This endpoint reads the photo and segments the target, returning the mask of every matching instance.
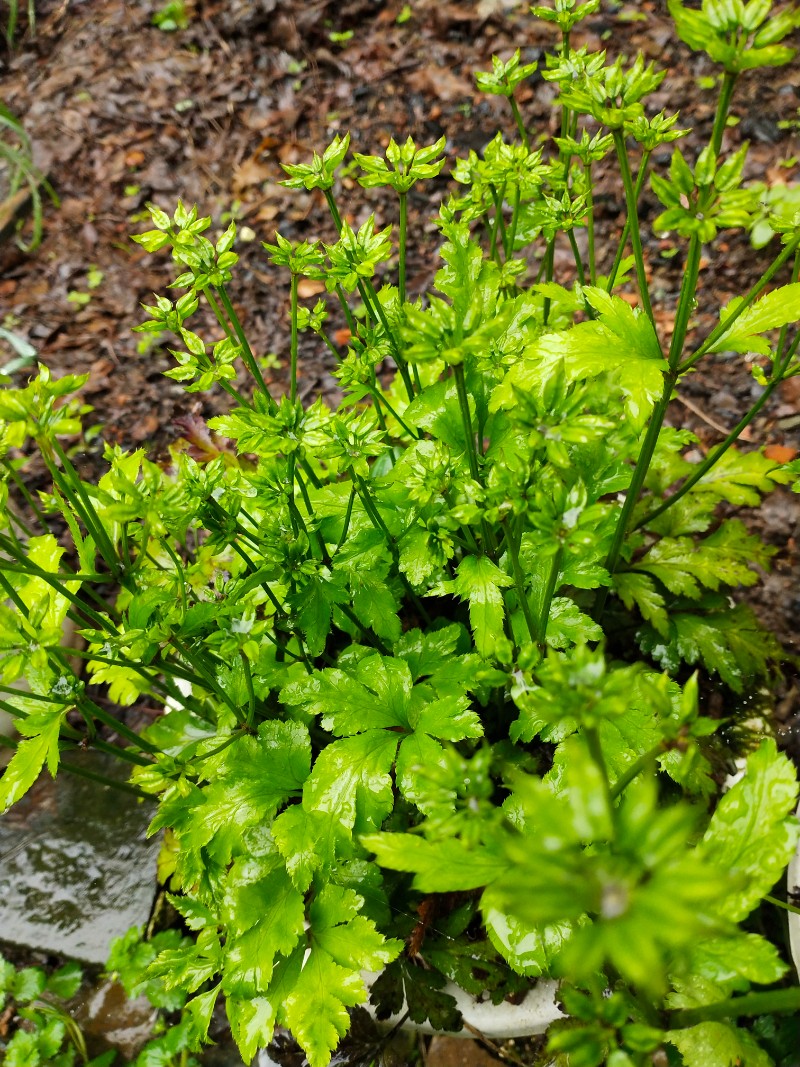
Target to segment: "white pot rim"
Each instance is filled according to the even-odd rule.
[[[402,1024],[403,1028],[427,1034],[443,1034],[464,1038],[474,1038],[477,1030],[482,1036],[495,1040],[544,1034],[555,1021],[566,1017],[557,1005],[556,998],[558,984],[555,980],[539,979],[518,1005],[505,1001],[494,1005],[491,1000],[477,1000],[459,987],[448,982],[441,991],[453,997],[462,1016],[465,1027],[458,1031],[443,1031],[434,1029],[428,1020],[421,1024],[406,1019]],[[401,1012],[379,1022],[381,1026],[391,1027],[400,1024],[406,1011]],[[379,975],[365,972],[362,976],[369,987]],[[375,1020],[375,1009],[368,1003],[362,1005]]]

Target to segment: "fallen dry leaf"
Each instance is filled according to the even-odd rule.
[[[766,458],[781,464],[788,463],[794,459],[798,454],[798,450],[785,445],[773,444],[764,448],[763,452]]]
[[[326,288],[324,282],[317,280],[306,278],[301,278],[298,283],[298,296],[303,299],[314,297],[324,292]]]

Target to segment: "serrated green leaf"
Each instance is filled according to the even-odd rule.
[[[320,753],[304,789],[303,805],[307,810],[329,813],[334,821],[349,831],[364,832],[378,828],[393,806],[393,788],[391,772],[400,738],[398,734],[387,730],[373,730],[337,741],[329,745]]]
[[[768,493],[778,484],[785,484],[790,479],[784,468],[758,451],[746,453],[730,448],[694,486],[692,493],[709,492],[736,506],[758,506],[760,499],[759,493]]]
[[[798,840],[798,824],[792,813],[797,803],[798,785],[795,771],[789,760],[777,750],[774,740],[768,738],[748,757],[745,775],[721,799],[704,836],[702,848],[707,858],[721,869],[730,872],[733,882],[730,895],[720,900],[719,911],[724,917],[736,922],[746,917],[772,887],[791,858]]]
[[[770,558],[776,550],[748,532],[742,521],[730,519],[700,542],[688,537],[660,539],[634,566],[637,570],[648,572],[660,580],[670,592],[696,599],[701,595],[700,585],[716,590],[722,585],[754,585],[759,576],[748,564],[755,564],[767,570]]]
[[[744,1067],[773,1067],[772,1060],[757,1044],[754,1038],[746,1031],[732,1024],[724,1022],[708,1021],[686,1029],[669,1031],[666,1040],[677,1048],[681,1054],[685,1067]]]
[[[279,955],[288,957],[305,935],[305,906],[303,894],[298,890],[281,862],[274,859],[267,862],[241,861],[234,867],[228,880],[223,903],[223,915],[228,931],[225,953],[224,988],[240,996],[269,993],[274,966]]]
[[[272,1039],[276,1015],[276,1007],[267,997],[256,997],[244,999],[228,995],[225,1004],[232,1034],[245,1064],[249,1065],[260,1048],[266,1047]]]
[[[577,605],[570,598],[562,597],[554,597],[551,602],[546,629],[545,639],[548,646],[557,649],[565,649],[579,643],[599,640],[603,637],[601,627],[579,609]]]
[[[340,966],[324,951],[312,949],[293,990],[285,1001],[285,1017],[293,1035],[303,1048],[311,1067],[326,1067],[330,1060],[330,1055],[349,1028],[348,1009],[364,1002],[368,996],[360,974]]]
[[[414,872],[414,886],[424,892],[447,892],[472,889],[488,885],[503,873],[507,861],[486,846],[471,848],[454,839],[432,842],[412,834],[387,833],[362,835],[362,843],[376,854],[378,863],[393,870]]]
[[[480,654],[488,658],[493,657],[498,636],[502,635],[505,612],[501,589],[513,585],[513,580],[485,556],[465,556],[459,565],[456,577],[452,584],[454,592],[469,603],[470,620],[477,649]]]
[[[615,591],[627,609],[631,611],[635,605],[644,620],[651,623],[655,630],[665,636],[668,629],[668,620],[663,596],[657,592],[654,582],[648,575],[631,572],[619,572],[614,575],[613,582]]]
[[[770,342],[760,334],[800,320],[800,283],[792,283],[780,287],[757,300],[737,318],[731,327],[709,348],[710,352],[726,351],[751,352],[768,355],[770,351]],[[722,309],[720,321],[724,322],[743,300],[738,297]]]
[[[16,722],[17,729],[27,737],[19,745],[0,779],[0,812],[4,812],[24,795],[36,780],[45,765],[54,777],[59,761],[59,743],[60,729],[68,710],[63,706],[29,715],[24,719],[18,718]]]

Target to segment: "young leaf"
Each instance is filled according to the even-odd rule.
[[[745,1064],[749,1067],[773,1067],[773,1062],[747,1031],[727,1022],[708,1021],[689,1028],[670,1031],[666,1039],[680,1051],[684,1067],[731,1067],[736,1064]]]
[[[493,658],[497,637],[503,634],[504,609],[502,588],[513,585],[513,580],[485,556],[465,556],[459,565],[456,578],[452,583],[453,591],[469,603],[470,620],[477,650],[485,658]]]
[[[760,335],[769,330],[800,321],[800,283],[793,283],[779,287],[756,301],[739,316],[732,325],[707,351],[715,352],[732,350],[745,353],[754,352],[764,355],[770,355],[770,342]],[[721,311],[721,320],[723,324],[742,302],[742,297],[737,297]]]

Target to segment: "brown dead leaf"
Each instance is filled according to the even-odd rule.
[[[798,450],[785,445],[773,444],[764,448],[764,453],[765,457],[779,464],[790,463],[798,454]]]
[[[234,196],[238,197],[247,189],[261,184],[274,175],[274,166],[261,162],[254,157],[250,157],[238,165],[234,171],[231,185]]]
[[[407,80],[413,90],[425,96],[446,102],[471,99],[474,89],[473,83],[449,69],[432,64],[409,73]]]
[[[124,161],[126,166],[130,168],[136,168],[142,165],[145,161],[145,154],[139,149],[131,149],[125,153]]]
[[[340,346],[345,346],[350,342],[352,335],[350,330],[346,327],[335,330],[333,334],[334,343]]]
[[[301,278],[298,283],[297,289],[299,298],[306,299],[316,296],[324,292],[326,287],[323,281],[306,278]]]

